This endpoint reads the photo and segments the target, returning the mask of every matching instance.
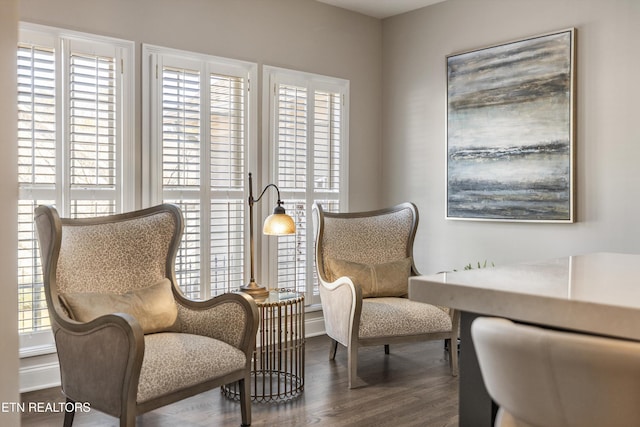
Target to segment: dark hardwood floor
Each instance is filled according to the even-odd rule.
[[[306,339],[306,360],[305,391],[295,400],[278,404],[252,404],[252,426],[272,426],[295,427],[300,426],[361,427],[439,426],[454,427],[458,426],[458,379],[450,375],[448,358],[441,341],[406,344],[391,346],[391,353],[385,356],[383,346],[359,349],[359,374],[368,386],[351,390],[347,390],[347,350],[340,346],[335,361],[328,361],[329,345],[326,335]],[[222,396],[219,388],[136,417],[138,427],[173,427],[240,426],[239,404]],[[118,426],[118,420],[92,409],[86,413],[77,413],[73,427]],[[59,413],[25,413],[22,418],[22,426],[62,426],[63,415]],[[22,396],[24,402],[63,402],[60,390],[56,388],[27,393]]]

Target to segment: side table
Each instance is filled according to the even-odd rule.
[[[304,315],[304,294],[287,290],[270,291],[268,299],[256,300],[259,311],[260,320],[256,341],[256,348],[253,354],[251,376],[251,399],[256,402],[284,402],[298,397],[304,389],[305,346]],[[239,388],[237,383],[222,386],[222,394],[231,399],[239,400]]]

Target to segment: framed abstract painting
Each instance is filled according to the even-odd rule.
[[[447,56],[447,190],[446,217],[450,219],[571,223],[575,221],[574,179],[575,53],[575,29],[569,29]]]

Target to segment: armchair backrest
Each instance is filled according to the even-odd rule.
[[[58,316],[64,313],[57,295],[72,292],[85,292],[123,294],[128,291],[147,287],[167,277],[175,284],[174,262],[183,229],[182,214],[176,206],[166,204],[129,213],[81,219],[60,218],[55,208],[48,206],[39,206],[36,210],[36,223],[43,266],[45,291],[50,310],[54,308]]]
[[[325,212],[320,204],[314,204],[314,218],[316,222],[316,259],[318,271],[323,280],[327,281],[326,272],[328,259],[336,259],[363,264],[380,264],[398,260],[409,257],[412,262],[412,274],[417,274],[413,261],[413,245],[418,223],[418,211],[414,204],[407,202],[385,209],[363,212],[341,213]]]

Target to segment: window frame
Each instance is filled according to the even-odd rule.
[[[55,149],[56,153],[55,184],[52,188],[42,190],[36,185],[18,185],[19,200],[54,199],[61,216],[71,215],[71,201],[74,194],[84,194],[95,195],[101,193],[101,189],[71,189],[70,166],[70,148],[71,142],[70,131],[70,53],[77,52],[92,54],[102,51],[113,52],[115,71],[117,82],[117,133],[116,150],[119,160],[115,166],[116,183],[115,188],[115,212],[121,212],[134,209],[136,197],[136,185],[125,185],[135,181],[135,74],[135,45],[132,41],[25,22],[19,22],[18,46],[26,44],[50,48],[54,51],[55,72]],[[44,354],[55,353],[55,345],[51,328],[43,330],[33,330],[19,333],[20,357],[29,357]]]
[[[142,202],[145,207],[160,203],[163,199],[162,170],[162,151],[160,146],[162,126],[157,112],[162,110],[160,93],[155,86],[159,77],[158,69],[162,66],[165,58],[172,58],[184,64],[189,63],[201,73],[201,83],[212,72],[237,76],[242,75],[246,82],[246,98],[244,132],[245,136],[245,145],[244,168],[247,173],[258,169],[258,131],[258,96],[257,83],[258,67],[256,63],[149,44],[142,44],[142,167],[143,187]],[[203,275],[205,280],[200,283],[200,294],[203,299],[211,298],[210,267],[211,247],[210,243],[211,229],[210,215],[201,215],[200,237],[202,242],[206,240],[207,244],[201,243],[200,248],[209,248],[208,254],[200,258],[201,273],[207,270]],[[248,198],[248,174],[245,174],[242,198],[244,215],[243,234],[244,256],[243,275],[244,281],[248,281],[249,273],[248,258],[249,260],[248,230],[248,203],[244,203]],[[205,194],[207,200],[211,201],[210,170],[210,162],[209,151],[201,150],[200,192]],[[201,141],[210,140],[210,121],[206,119],[210,106],[209,92],[200,90],[207,95],[201,98],[200,126],[203,131],[200,136]],[[202,162],[203,158],[209,161]],[[202,194],[200,200],[204,200]]]
[[[349,175],[349,110],[350,84],[349,80],[313,73],[265,65],[263,71],[263,141],[268,141],[262,160],[262,183],[277,183],[278,160],[277,145],[277,84],[283,84],[304,87],[309,91],[308,100],[316,91],[337,92],[342,96],[340,140],[340,190],[337,198],[341,211],[348,211]],[[320,298],[317,292],[317,283],[314,279],[315,269],[315,231],[311,214],[313,202],[318,199],[314,196],[323,192],[314,191],[313,184],[314,168],[313,155],[314,151],[312,145],[307,151],[307,172],[305,193],[306,213],[306,277],[305,304],[307,309],[320,306]],[[278,283],[278,238],[265,238],[260,243],[262,256],[257,258],[269,260],[261,264],[263,282]],[[314,143],[314,106],[307,113],[307,144]],[[263,219],[270,214],[276,202],[276,194],[270,194],[268,199],[258,210]],[[280,188],[285,209],[287,209],[287,200],[289,192]],[[328,195],[332,192],[324,192]]]

